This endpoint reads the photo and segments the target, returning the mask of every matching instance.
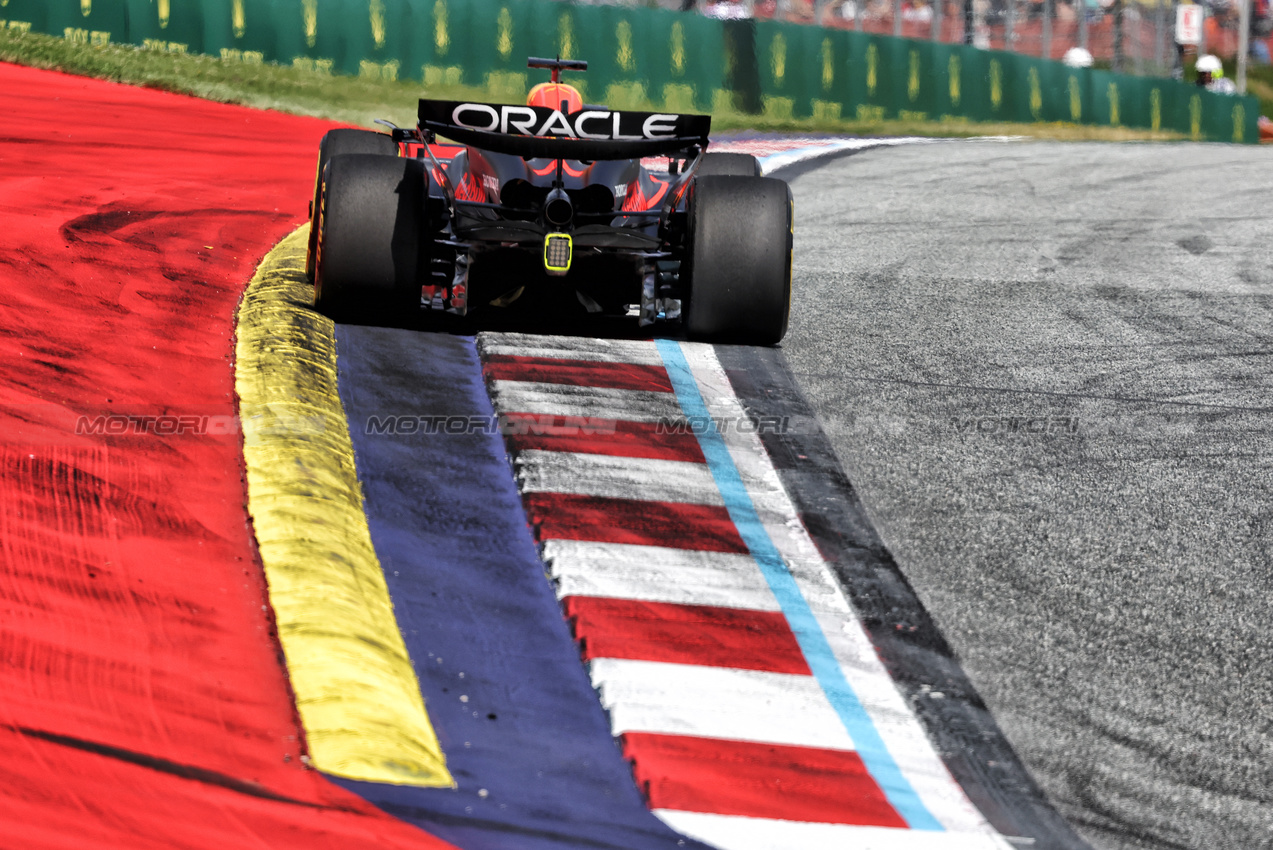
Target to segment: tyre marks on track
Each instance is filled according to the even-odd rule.
[[[509,439],[521,492],[595,688],[652,809],[671,826],[726,850],[792,846],[789,826],[804,822],[804,847],[846,846],[860,840],[881,847],[1006,847],[952,779],[898,693],[801,522],[711,347],[670,341],[622,342],[484,334],[479,341],[496,413],[540,426],[514,430]],[[693,435],[699,457],[654,461],[665,447],[635,446],[654,409],[661,414],[645,433]]]
[[[759,422],[758,435],[803,523],[845,594],[908,706],[917,716],[949,770],[981,813],[1015,845],[1045,850],[1084,850],[1088,848],[1048,801],[1009,744],[942,635],[876,531],[807,400],[795,384],[781,350],[718,345],[716,353],[746,411]]]
[[[385,814],[304,765],[305,743],[280,658],[246,511],[232,366],[235,307],[258,259],[298,221],[313,174],[313,147],[329,125],[323,122],[0,63],[0,300],[3,403],[0,407],[0,589],[5,613],[0,635],[0,767],[5,777],[0,809],[4,846],[26,848],[256,848],[441,847],[441,842]]]

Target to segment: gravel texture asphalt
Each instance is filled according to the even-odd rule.
[[[1273,848],[1273,552],[1273,149],[1235,146],[942,142],[871,151],[834,161],[792,179],[797,207],[793,321],[783,352],[876,525],[1016,749],[1059,810],[1097,848]]]

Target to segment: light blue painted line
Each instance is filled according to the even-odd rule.
[[[753,501],[704,402],[680,343],[672,340],[655,340],[681,409],[689,421],[709,423],[706,428],[694,428],[705,458],[735,526],[774,594],[812,672],[850,736],[863,763],[894,808],[913,830],[945,831],[943,826],[927,809],[887,749],[874,724],[852,688],[804,596],[757,514]]]

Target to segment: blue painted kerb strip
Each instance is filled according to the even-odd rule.
[[[943,826],[927,809],[891,756],[871,719],[848,682],[809,605],[763,525],[725,443],[710,416],[679,342],[662,339],[655,340],[681,409],[690,421],[711,423],[704,429],[694,429],[710,470],[732,520],[774,594],[812,672],[845,727],[867,769],[896,811],[913,830],[944,831]]]

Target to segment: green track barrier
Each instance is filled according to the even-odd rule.
[[[777,119],[924,120],[988,122],[1058,122],[1176,131],[1191,139],[1249,143],[1258,141],[1256,98],[1216,95],[1179,82],[1076,68],[1019,54],[766,21],[717,21],[697,15],[641,8],[574,4],[549,0],[0,0],[0,27],[43,32],[87,44],[127,43],[159,51],[202,53],[247,63],[271,62],[374,78],[420,80],[426,87],[461,83],[484,89],[493,100],[519,101],[544,75],[524,67],[528,54],[588,59],[590,71],[566,76],[583,90],[586,101],[618,108],[658,108],[674,111],[738,111]]]
[[[157,2],[153,0],[127,0],[127,31],[116,39],[140,45],[146,45],[155,50],[183,52],[202,52],[204,19],[202,7],[198,4],[177,2]]]
[[[896,117],[896,111],[893,107],[893,77],[886,69],[889,57],[887,47],[892,40],[881,36],[852,33],[849,37],[849,55],[847,65],[849,80],[850,101],[844,105],[848,114],[860,120],[875,121]]]
[[[1093,123],[1092,91],[1090,73],[1054,62],[1042,63],[1040,77],[1043,105],[1043,120],[1048,122]],[[1158,126],[1150,129],[1161,129],[1161,120]]]
[[[1020,54],[1006,54],[1001,54],[1008,68],[1007,75],[1011,80],[1010,92],[1012,100],[1009,106],[1014,121],[1026,123],[1037,123],[1045,120],[1042,86],[1042,72],[1046,61]]]
[[[932,59],[931,66],[935,77],[932,89],[933,116],[939,120],[964,120],[968,118],[965,108],[965,93],[969,91],[972,81],[971,73],[964,59],[964,50],[963,45],[933,44],[931,48]]]
[[[965,78],[961,113],[974,121],[1007,121],[1010,115],[1004,110],[1004,79],[1002,55],[983,51],[976,51],[963,48],[960,52]]]

